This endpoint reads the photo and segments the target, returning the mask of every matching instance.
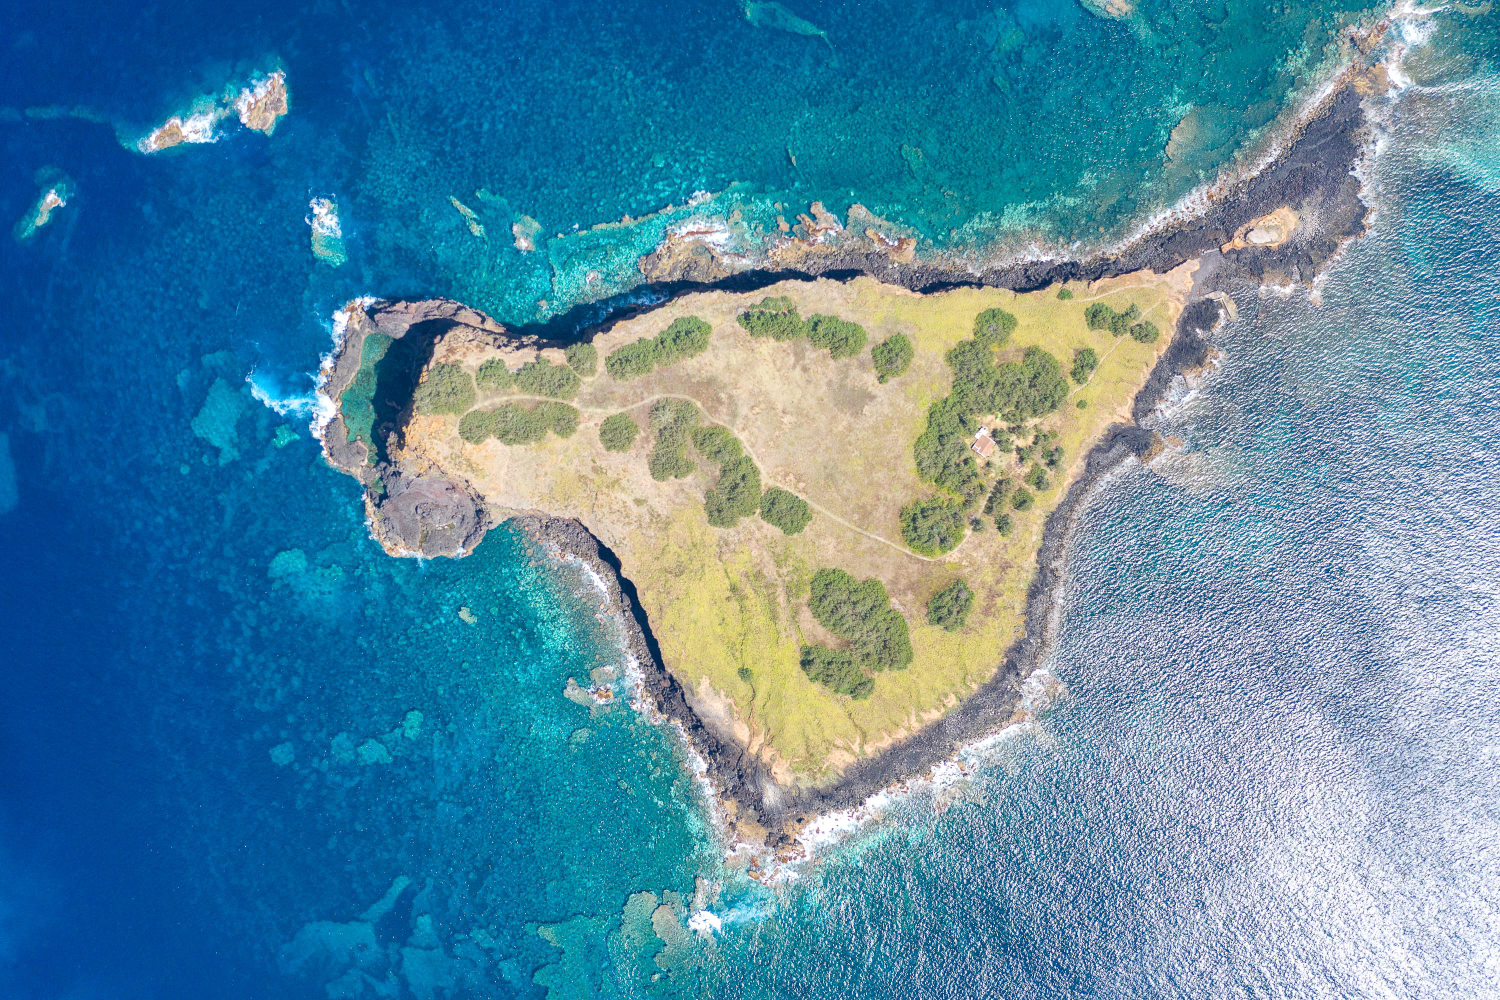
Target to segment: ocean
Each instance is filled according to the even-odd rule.
[[[1131,12],[1025,1],[1013,5],[837,3],[748,8],[732,3],[250,7],[56,5],[3,12],[0,208],[17,220],[65,177],[67,202],[26,239],[0,239],[0,538],[4,722],[0,726],[0,994],[21,998],[332,997],[1500,997],[1499,589],[1500,474],[1500,38],[1492,14],[1458,9],[1401,23],[1411,48],[1397,92],[1377,99],[1378,152],[1364,170],[1373,226],[1308,290],[1237,288],[1238,318],[1213,335],[1220,360],[1149,421],[1174,446],[1149,467],[1127,465],[1098,488],[1079,517],[1052,671],[1068,694],[983,754],[969,779],[902,799],[771,890],[726,867],[712,809],[674,732],[620,703],[604,709],[567,698],[569,682],[624,663],[589,579],[501,529],[464,560],[391,560],[368,537],[356,484],[327,467],[308,429],[333,310],[354,295],[449,295],[515,324],[543,321],[635,288],[634,259],[703,205],[769,228],[819,200],[840,215],[855,203],[953,251],[1022,253],[1108,243],[1251,153],[1330,66],[1342,27],[1366,11],[1314,3],[1138,3]],[[291,109],[269,137],[222,122],[218,141],[144,156],[129,145],[174,112],[280,67]],[[343,263],[313,254],[312,199],[336,205]]]

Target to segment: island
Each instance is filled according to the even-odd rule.
[[[1367,223],[1357,165],[1371,138],[1363,103],[1382,81],[1378,68],[1354,74],[1311,107],[1283,148],[1252,173],[1211,190],[1204,208],[1172,218],[1118,248],[1083,258],[982,264],[900,243],[852,208],[844,221],[820,206],[758,257],[728,255],[696,230],[675,233],[639,265],[660,294],[639,297],[592,325],[511,327],[447,299],[357,299],[342,309],[322,383],[329,405],[319,432],[328,461],[362,482],[371,533],[393,556],[462,557],[507,521],[550,555],[581,562],[604,587],[610,620],[620,624],[642,708],[675,724],[703,764],[733,841],[782,847],[817,817],[919,776],[1019,716],[1025,683],[1049,655],[1073,518],[1094,483],[1123,462],[1151,459],[1169,444],[1141,424],[1174,385],[1212,362],[1211,331],[1235,310],[1228,291],[1268,282],[1309,282]],[[568,697],[609,701],[612,689],[569,684]]]

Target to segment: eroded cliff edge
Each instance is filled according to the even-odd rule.
[[[680,681],[665,667],[647,615],[615,556],[578,519],[558,518],[545,509],[495,511],[469,480],[422,453],[400,447],[411,417],[409,398],[438,344],[448,353],[470,349],[525,357],[562,345],[530,331],[510,331],[474,310],[445,300],[366,302],[348,310],[343,341],[327,372],[326,393],[340,402],[352,388],[367,389],[373,405],[367,434],[352,434],[342,406],[323,431],[329,461],[362,481],[374,536],[393,554],[433,556],[467,554],[501,518],[509,518],[549,551],[584,561],[609,583],[609,601],[625,626],[628,643],[646,675],[646,693],[665,716],[680,723],[743,834],[782,842],[812,815],[857,803],[895,781],[924,773],[962,745],[1002,726],[1015,712],[1022,680],[1046,658],[1055,619],[1054,609],[1073,514],[1098,479],[1122,462],[1147,455],[1160,444],[1137,422],[1152,411],[1175,377],[1203,366],[1210,352],[1206,337],[1226,308],[1220,290],[1236,278],[1281,283],[1310,280],[1367,221],[1355,170],[1369,140],[1361,102],[1372,83],[1362,75],[1338,90],[1279,158],[1214,201],[1210,211],[1157,232],[1119,255],[1080,261],[1031,262],[969,274],[940,264],[898,261],[886,250],[827,252],[801,258],[793,274],[858,272],[909,288],[925,290],[971,284],[1026,290],[1062,282],[1091,282],[1141,271],[1164,273],[1191,261],[1199,262],[1191,296],[1175,321],[1170,342],[1130,407],[1130,417],[1109,427],[1091,447],[1061,501],[1048,516],[1025,604],[1026,633],[995,653],[1002,666],[953,709],[883,749],[848,764],[831,784],[787,784],[742,743],[704,723]],[[376,385],[360,387],[362,341],[378,331],[407,355]],[[671,247],[641,264],[646,273],[677,282],[696,273],[713,278],[725,276],[670,263]],[[582,337],[598,336],[623,320],[617,316]],[[690,281],[678,293],[703,289]]]

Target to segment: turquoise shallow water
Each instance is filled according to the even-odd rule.
[[[483,188],[561,232],[741,182],[765,198],[857,200],[944,240],[957,221],[1034,199],[1059,240],[1122,224],[1186,189],[1194,177],[1164,174],[1162,146],[1189,104],[1233,109],[1209,168],[1271,112],[1334,18],[1307,7],[1141,5],[1148,34],[1074,8],[799,7],[834,42],[749,27],[733,4],[661,11],[311,12],[68,11],[9,32],[8,103],[86,105],[138,126],[276,53],[290,72],[294,110],[271,139],[245,134],[152,160],[124,150],[110,128],[79,120],[1,124],[3,209],[20,217],[47,166],[67,172],[78,193],[30,243],[1,242],[5,334],[0,343],[0,523],[7,706],[0,732],[0,987],[14,997],[544,996],[1425,997],[1496,996],[1496,696],[1493,564],[1497,422],[1495,94],[1490,20],[1447,20],[1420,57],[1373,173],[1377,228],[1328,274],[1319,304],[1240,290],[1241,319],[1220,334],[1223,368],[1158,421],[1185,452],[1111,481],[1091,503],[1071,564],[1062,642],[1052,668],[1072,691],[1036,731],[1011,738],[951,804],[917,796],[774,894],[722,869],[702,800],[672,735],[621,706],[594,712],[563,693],[620,658],[577,573],[540,564],[506,531],[461,562],[391,561],[367,539],[354,485],[325,467],[300,414],[262,406],[245,380],[294,403],[329,342],[325,319],[348,294],[449,293],[528,319],[536,298],[578,293],[584,239],[521,256],[502,239],[477,242],[446,198]],[[336,270],[312,258],[304,217],[313,195],[339,199],[351,260]],[[717,934],[701,938],[681,926],[699,878],[719,885]],[[942,176],[921,181],[900,146],[915,146]]]

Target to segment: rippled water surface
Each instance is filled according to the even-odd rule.
[[[1321,281],[1318,297],[1236,289],[1240,318],[1216,335],[1222,362],[1153,421],[1181,447],[1112,478],[1090,501],[1073,551],[1055,672],[1071,691],[1038,725],[1005,739],[972,781],[906,800],[773,893],[723,868],[706,806],[670,730],[565,695],[621,666],[614,635],[578,570],[545,563],[507,530],[458,563],[390,560],[368,540],[353,482],[328,470],[306,430],[305,398],[334,306],[351,294],[453,293],[517,320],[587,296],[588,269],[620,282],[661,229],[557,240],[524,257],[504,237],[518,212],[563,233],[743,182],[747,212],[861,201],[944,243],[1038,226],[1062,240],[1130,223],[1221,165],[1311,71],[1342,16],[1323,6],[1143,3],[1123,22],[1068,5],[797,6],[823,37],[753,27],[736,4],[616,8],[209,10],[7,12],[6,108],[85,106],[86,116],[0,120],[0,208],[18,219],[58,170],[77,192],[49,226],[24,243],[0,239],[0,546],[0,663],[8,697],[0,730],[0,994],[27,998],[652,996],[963,997],[1500,997],[1500,727],[1494,553],[1500,541],[1500,253],[1500,101],[1490,16],[1453,14],[1407,62],[1416,86],[1384,101],[1383,151],[1368,172],[1376,224]],[[294,110],[270,139],[246,133],[153,159],[126,150],[117,138],[274,59],[288,68]],[[339,269],[313,259],[304,217],[313,195],[339,199],[350,257]],[[474,237],[448,198],[470,199],[490,238]],[[697,891],[718,923],[687,924]]]

